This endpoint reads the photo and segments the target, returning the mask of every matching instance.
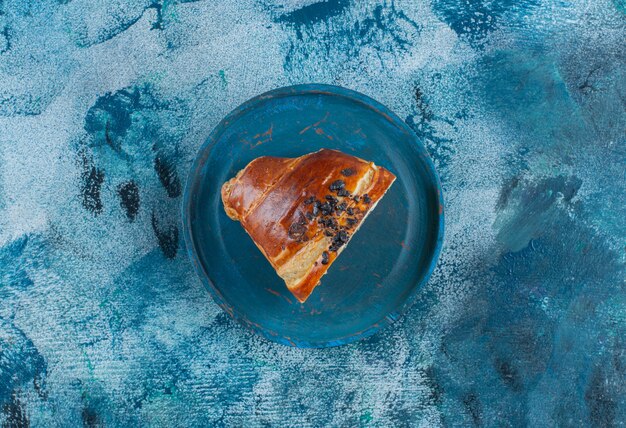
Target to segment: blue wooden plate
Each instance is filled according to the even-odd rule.
[[[188,252],[199,274],[216,301],[225,311],[248,327],[269,339],[287,345],[302,347],[325,347],[341,345],[369,336],[397,319],[413,302],[434,268],[443,238],[443,201],[439,180],[426,150],[407,125],[384,106],[360,93],[335,86],[311,84],[276,89],[251,99],[230,113],[214,130],[200,151],[190,173],[183,202],[184,232]],[[372,161],[392,171],[398,178],[305,303],[301,304],[294,298],[239,223],[228,218],[224,211],[220,195],[221,185],[254,159],[265,155],[295,157],[322,149],[331,148]]]

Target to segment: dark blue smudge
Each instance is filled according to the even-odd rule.
[[[395,31],[398,22],[405,22],[417,32],[421,30],[420,26],[412,20],[401,10],[396,9],[394,3],[387,9],[380,5],[376,6],[371,17],[366,18],[362,22],[356,21],[354,25],[353,31],[359,44],[363,46],[368,45],[376,45],[376,36],[379,34],[385,34],[390,36],[394,43],[394,47],[388,51],[398,50],[407,51],[412,44],[410,40],[402,36],[400,31]]]
[[[603,371],[601,367],[597,367],[593,372],[585,393],[585,399],[589,412],[590,421],[592,426],[603,427],[610,427],[615,426],[615,420],[617,405],[613,391],[608,388],[609,380]],[[624,381],[624,377],[620,380]]]
[[[179,115],[180,113],[172,109],[171,103],[159,99],[155,94],[152,85],[143,85],[124,89],[101,96],[88,111],[85,117],[84,128],[89,135],[89,145],[93,148],[110,147],[121,160],[132,161],[132,154],[124,151],[124,145],[135,146],[142,146],[146,141],[151,143],[153,150],[158,152],[173,143],[169,140],[163,142],[164,138],[159,133],[159,113],[166,112],[172,115]],[[139,122],[140,127],[139,132],[130,133],[135,122]],[[145,122],[149,122],[149,126],[145,126]]]
[[[310,25],[317,22],[324,21],[332,17],[340,15],[346,10],[349,5],[349,0],[328,0],[315,3],[282,15],[276,18],[275,22],[290,24],[295,26]]]
[[[139,189],[136,183],[132,180],[120,184],[118,188],[118,195],[120,199],[120,204],[126,215],[128,219],[132,222],[135,218],[138,213],[140,205],[140,200]]]
[[[232,327],[233,323],[232,319],[229,315],[224,312],[221,312],[215,316],[212,322],[213,325],[217,328],[221,328]]]
[[[444,389],[440,381],[437,376],[435,367],[431,365],[424,372],[424,384],[428,387],[430,392],[428,398],[432,405],[440,405],[443,400]]]
[[[89,133],[93,135],[96,140],[105,142],[118,152],[121,144],[120,140],[124,138],[132,124],[132,120],[131,115],[133,111],[139,109],[142,105],[140,101],[140,91],[136,89],[129,90],[125,89],[112,93],[108,93],[99,98],[93,106],[88,110],[85,120],[84,129]]]
[[[312,4],[288,13],[282,15],[274,19],[275,22],[285,24],[295,29],[296,34],[296,38],[299,42],[303,40],[303,31],[311,29],[312,25],[319,22],[326,21],[334,17],[341,15],[349,6],[349,2],[345,0],[331,0]],[[285,57],[285,65],[289,68],[291,67],[294,53],[297,47],[292,43]],[[306,48],[300,52],[306,59],[309,54]]]
[[[15,409],[15,392],[31,386],[38,390],[40,395],[46,395],[42,392],[45,388],[45,379],[47,371],[47,365],[45,360],[33,343],[25,334],[11,323],[0,318],[0,330],[4,333],[0,340],[0,404],[11,409]]]
[[[0,54],[2,54],[8,52],[11,48],[11,37],[9,28],[6,24],[0,33],[0,36],[4,39],[4,43],[0,43]],[[4,44],[4,47],[1,46]]]
[[[576,177],[556,176],[543,179],[534,184],[526,184],[520,190],[519,201],[519,205],[526,206],[536,201],[536,211],[543,212],[553,205],[557,198],[561,198],[566,202],[570,202],[577,193],[582,184],[582,180]],[[520,183],[518,176],[513,178],[506,183],[498,201],[498,205],[501,209],[508,204],[511,193],[517,189]]]
[[[493,31],[500,25],[523,17],[531,12],[532,8],[539,4],[539,0],[525,0],[521,1],[511,0],[434,0],[432,6],[435,13],[456,33],[467,40],[475,46],[479,45],[487,35]]]
[[[31,94],[21,94],[19,95],[10,95],[6,97],[0,98],[0,116],[4,116],[8,117],[15,116],[35,116],[41,114],[47,106],[52,100],[53,94],[49,94],[39,97],[34,96]]]
[[[499,211],[503,210],[507,205],[512,193],[517,187],[520,182],[520,178],[516,176],[507,180],[502,187],[498,200],[496,204],[496,209]]]
[[[182,186],[175,167],[166,155],[161,155],[157,154],[154,164],[155,171],[156,171],[160,181],[170,198],[175,198],[180,196]]]
[[[519,374],[515,367],[509,362],[497,359],[495,365],[497,371],[505,385],[511,388],[512,390],[517,392],[522,390],[522,382]]]
[[[83,427],[88,428],[93,428],[101,426],[101,423],[97,413],[94,408],[88,407],[84,407],[82,411],[81,416]]]
[[[314,4],[277,18],[276,21],[295,30],[295,40],[291,41],[284,63],[287,71],[301,66],[301,62],[309,58],[315,49],[320,50],[323,55],[330,56],[332,49],[337,49],[339,54],[344,55],[349,58],[358,56],[361,49],[366,46],[373,49],[379,53],[398,55],[408,51],[412,45],[412,35],[421,31],[420,26],[412,20],[401,10],[397,9],[393,3],[387,7],[376,5],[365,19],[352,21],[344,12],[349,3],[315,3]],[[322,32],[315,24],[333,20],[333,25]]]
[[[463,404],[465,409],[471,418],[474,426],[482,426],[482,407],[481,403],[476,394],[472,393],[467,393],[463,398]]]
[[[83,207],[94,215],[98,215],[102,211],[103,207],[101,196],[101,188],[104,181],[104,171],[91,164],[86,165],[81,174],[81,185],[80,187]]]
[[[24,266],[24,253],[29,241],[28,234],[17,239],[0,249],[0,294],[6,286],[15,289],[24,290],[33,285],[33,282]]]
[[[73,421],[73,425],[78,425],[82,421],[82,426],[86,428],[116,426],[137,426],[137,423],[131,423],[132,419],[125,419],[132,416],[128,414],[124,415],[125,423],[121,423],[120,419],[115,418],[108,410],[112,408],[110,390],[106,387],[104,382],[92,377],[88,380],[82,379],[75,379],[72,383],[73,390],[81,392],[81,403],[75,403],[81,405],[80,412],[80,421]]]
[[[158,220],[155,211],[152,214],[152,226],[153,230],[164,256],[169,259],[174,259],[176,256],[178,248],[179,236],[179,230],[175,224],[161,225]]]
[[[24,405],[18,397],[17,393],[13,393],[10,401],[3,404],[1,409],[5,419],[2,426],[4,428],[30,428],[30,422]]]

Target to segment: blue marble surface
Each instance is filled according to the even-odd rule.
[[[434,0],[430,1],[282,0],[185,1],[0,0],[0,425],[15,426],[623,426],[626,422],[626,290],[625,286],[626,210],[626,3],[622,0]],[[446,201],[446,239],[439,264],[415,307],[392,327],[362,342],[330,350],[293,349],[269,342],[242,329],[212,302],[186,258],[180,231],[180,197],[188,169],[198,147],[223,116],[246,99],[275,87],[310,82],[337,84],[363,92],[395,110],[424,141],[441,175]]]

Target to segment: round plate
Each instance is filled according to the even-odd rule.
[[[407,125],[384,106],[360,93],[335,86],[311,84],[280,88],[255,97],[234,110],[217,126],[201,149],[192,167],[183,200],[184,232],[188,251],[196,269],[216,301],[226,312],[249,328],[276,342],[299,347],[324,347],[341,345],[366,337],[394,321],[413,303],[420,287],[426,281],[434,268],[443,238],[443,202],[439,180],[427,152]],[[254,159],[261,156],[297,157],[323,148],[336,149],[386,167],[398,178],[303,305],[298,302],[238,222],[233,221],[225,214],[220,195],[221,185]]]

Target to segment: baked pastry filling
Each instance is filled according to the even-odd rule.
[[[240,222],[295,297],[301,302],[305,301],[351,238],[391,185],[396,177],[386,169],[356,157],[335,150],[324,149],[297,158],[261,157],[252,161],[232,179],[223,184],[221,195],[226,213],[232,219]]]

